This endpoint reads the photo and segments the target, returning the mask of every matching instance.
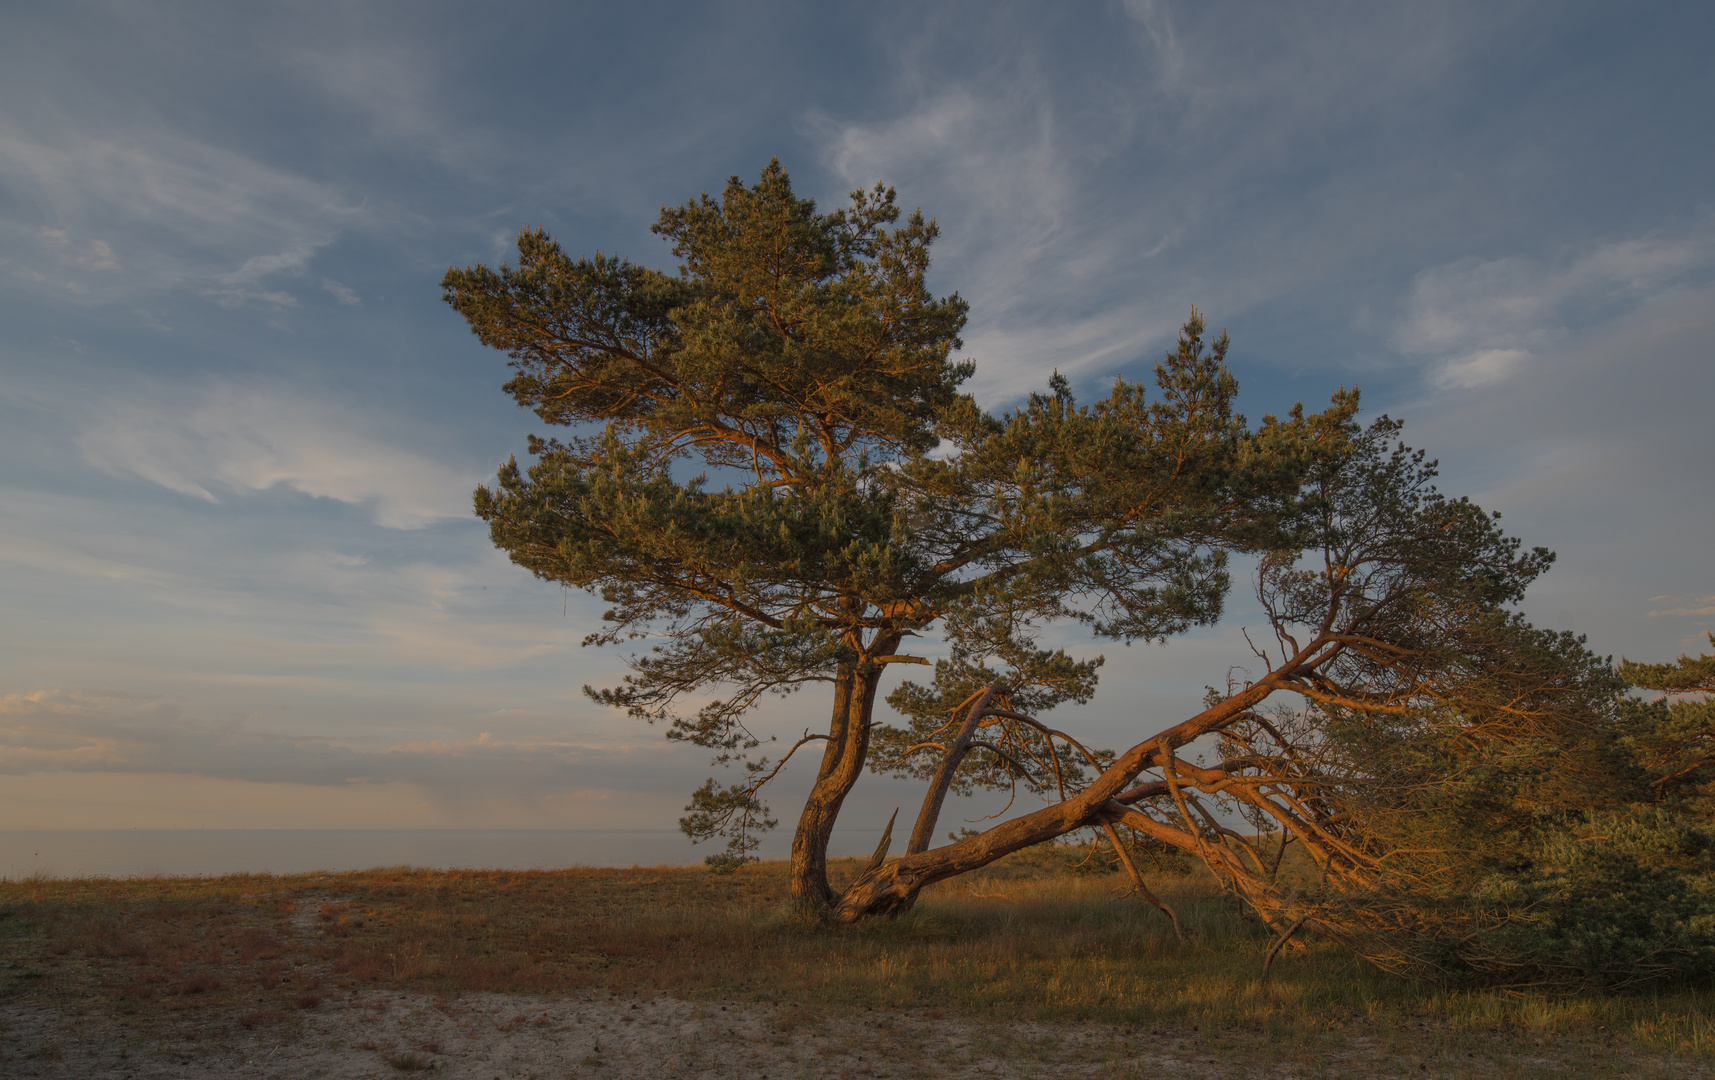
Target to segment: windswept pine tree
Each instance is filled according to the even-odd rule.
[[[913,769],[912,755],[942,751],[906,859],[925,857],[944,792],[955,782],[1023,783],[1074,800],[1111,764],[1027,713],[1090,697],[1100,657],[1079,659],[1034,644],[1042,625],[1070,620],[1118,642],[1158,640],[1218,618],[1228,586],[1227,551],[1279,549],[1302,528],[1310,470],[1344,452],[1358,398],[1342,391],[1327,411],[1250,425],[1236,411],[1225,334],[1210,342],[1195,311],[1149,385],[1118,379],[1107,398],[1081,406],[1060,377],[1012,411],[991,416],[959,389],[975,366],[956,357],[968,306],[957,294],[935,297],[925,280],[937,225],[917,211],[901,219],[892,188],[860,190],[833,212],[798,197],[776,161],[758,179],[663,210],[655,227],[680,262],[671,274],[602,254],[574,259],[540,229],[519,234],[517,267],[449,269],[443,292],[484,344],[507,352],[515,374],[505,388],[545,423],[570,429],[562,438],[530,438],[530,465],[509,462],[475,500],[496,544],[541,579],[598,592],[611,607],[590,645],[649,639],[622,685],[588,692],[748,770],[742,782],[699,789],[682,824],[693,837],[729,836],[729,858],[744,858],[772,819],[761,789],[801,747],[823,743],[816,782],[799,815],[792,851],[792,893],[800,904],[853,917],[910,903],[911,887],[836,897],[826,878],[826,848],[842,805],[877,749],[876,690],[887,664],[928,662],[909,647],[938,633],[950,652],[933,689],[905,689],[900,706],[922,720],[996,674],[1005,684],[982,700],[979,722],[1009,728],[915,749],[904,729],[881,736],[886,768]],[[761,696],[821,686],[831,715],[776,760],[749,757],[765,740],[746,721]],[[989,860],[1017,845],[966,841],[948,867]],[[1087,827],[1106,798],[1061,815],[1058,826]],[[712,687],[722,696],[687,715],[677,703]]]
[[[695,839],[728,836],[727,862],[745,859],[771,818],[764,787],[801,748],[822,743],[820,767],[794,833],[790,889],[801,906],[847,921],[909,909],[925,886],[1084,829],[1105,837],[1142,898],[1178,918],[1148,887],[1133,852],[1151,846],[1198,858],[1276,934],[1264,964],[1308,927],[1395,971],[1525,986],[1621,985],[1715,971],[1715,834],[1709,831],[1710,705],[1710,657],[1613,669],[1576,637],[1532,628],[1517,607],[1554,556],[1504,534],[1493,514],[1435,489],[1435,463],[1399,442],[1399,421],[1355,425],[1356,392],[1336,394],[1329,410],[1248,424],[1236,411],[1225,334],[1210,342],[1195,311],[1148,385],[1119,379],[1104,399],[1080,405],[1059,375],[1012,410],[992,416],[959,390],[974,364],[956,358],[966,304],[926,287],[934,221],[899,214],[892,190],[876,186],[823,213],[772,163],[758,181],[663,210],[656,226],[681,263],[669,274],[603,255],[575,260],[537,229],[520,234],[518,267],[450,269],[444,296],[516,370],[506,389],[566,436],[531,439],[529,467],[510,461],[475,500],[496,544],[542,579],[599,592],[611,607],[590,645],[646,640],[621,685],[586,691],[742,767],[745,779],[698,789],[681,824]],[[1264,625],[1250,628],[1247,668],[1188,717],[1138,724],[1129,746],[1105,752],[1043,714],[1092,697],[1101,659],[1037,646],[1042,626],[1077,622],[1110,641],[1156,641],[1220,617],[1232,551],[1252,552]],[[888,861],[891,822],[870,864],[837,896],[828,883],[825,852],[843,801],[867,767],[925,783],[903,855]],[[754,756],[766,740],[746,722],[760,698],[818,685],[831,714],[775,759]],[[947,797],[985,787],[1027,796],[991,827],[935,839]],[[878,720],[875,696],[888,664],[927,664],[939,652],[927,683],[906,680],[887,698],[902,723]],[[1313,882],[1282,874],[1289,845],[1316,869]],[[1654,704],[1627,697],[1627,681],[1678,695]],[[688,715],[680,701],[720,695]]]

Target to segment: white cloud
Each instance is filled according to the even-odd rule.
[[[47,245],[63,262],[73,266],[96,271],[120,270],[116,256],[107,242],[99,239],[77,242],[71,239],[65,230],[43,227],[39,233]]]
[[[341,304],[349,306],[361,306],[362,302],[361,298],[353,289],[333,279],[323,277],[322,282],[323,288],[335,297]]]
[[[356,45],[343,41],[336,47],[302,51],[288,61],[313,90],[364,117],[374,138],[410,147],[455,168],[492,162],[498,146],[489,125],[461,123],[458,106],[466,95],[456,80],[446,79],[450,59],[422,40],[411,41],[388,34],[387,40],[371,39]]]
[[[961,234],[951,244],[964,245],[1005,225],[1004,239],[1014,259],[1027,258],[1030,252],[1052,241],[1063,220],[1070,189],[1070,168],[1056,146],[1054,117],[1049,107],[1032,92],[1034,80],[1021,76],[1007,95],[999,98],[961,85],[946,88],[901,117],[879,123],[834,125],[824,118],[814,121],[826,138],[824,152],[832,168],[847,184],[869,186],[879,178],[920,171],[931,161],[942,183],[961,192]]]
[[[299,244],[277,253],[250,257],[239,269],[216,276],[217,284],[205,293],[223,306],[236,307],[251,303],[267,304],[279,308],[290,308],[300,306],[296,297],[280,289],[269,289],[259,286],[262,280],[277,274],[284,274],[295,277],[302,276],[318,245]]]
[[[1126,14],[1143,26],[1160,66],[1162,84],[1173,85],[1180,83],[1186,67],[1186,52],[1178,38],[1168,5],[1160,0],[1125,0],[1124,7]]]
[[[276,274],[301,274],[309,259],[344,228],[374,216],[374,210],[362,210],[334,186],[318,183],[229,150],[160,130],[94,135],[88,129],[39,135],[0,121],[0,183],[7,187],[18,209],[0,222],[0,240],[8,230],[16,242],[27,227],[63,270],[80,276],[72,281],[90,302],[143,297],[187,287],[228,305],[254,303],[288,308],[297,302],[284,290],[259,284]],[[14,264],[11,269],[29,279],[66,288],[59,278]],[[124,268],[110,243],[93,234],[121,235],[128,254]]]
[[[1509,377],[1531,357],[1531,353],[1523,349],[1490,349],[1443,361],[1430,372],[1430,380],[1435,386],[1446,389],[1458,389],[1471,388],[1501,381]]]
[[[1691,599],[1684,605],[1667,609],[1653,610],[1648,613],[1650,617],[1690,617],[1715,615],[1715,594]],[[1654,601],[1664,600],[1668,597],[1654,597]]]
[[[1054,369],[1072,377],[1091,372],[1111,373],[1131,363],[1152,344],[1172,337],[1187,311],[1179,311],[1177,316],[1151,308],[1129,304],[1087,317],[1014,328],[985,321],[965,336],[968,354],[978,359],[979,367],[971,388],[982,402],[1004,401],[1028,390],[1040,390]]]
[[[299,303],[295,296],[282,290],[272,290],[237,287],[223,287],[206,291],[209,297],[225,307],[240,307],[250,304],[268,305],[281,309],[298,307]]]
[[[1432,385],[1446,389],[1470,388],[1502,382],[1523,369],[1532,357],[1565,340],[1580,323],[1619,312],[1715,264],[1715,219],[1706,219],[1681,234],[1658,234],[1606,243],[1556,263],[1521,258],[1483,259],[1467,258],[1422,271],[1415,277],[1404,316],[1394,331],[1394,344],[1404,353],[1427,360],[1425,376]]]
[[[278,387],[226,385],[211,389],[193,403],[149,406],[117,402],[94,410],[77,440],[87,460],[112,474],[131,473],[184,495],[218,503],[218,492],[264,491],[278,484],[309,495],[356,505],[373,505],[377,523],[390,528],[415,529],[440,519],[466,517],[476,477],[363,433],[372,425],[343,409]]]
[[[953,85],[928,92],[906,113],[881,122],[839,124],[822,115],[810,120],[829,168],[848,186],[912,180],[903,200],[907,208],[919,203],[939,214],[946,234],[936,247],[936,264],[946,266],[974,311],[965,353],[979,361],[971,389],[982,401],[1002,401],[1039,386],[1055,367],[1073,376],[1093,369],[1111,371],[1134,358],[1141,347],[1178,324],[1163,311],[1182,308],[1177,300],[1101,296],[1092,306],[1092,291],[1111,288],[1117,266],[1152,259],[1174,247],[1184,223],[1166,223],[1144,207],[1121,224],[1092,214],[1076,177],[1102,149],[1083,141],[1072,155],[1043,82],[1022,59],[1006,78],[981,86]]]

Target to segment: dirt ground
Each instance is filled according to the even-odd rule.
[[[12,1078],[139,1077],[360,1078],[428,1073],[461,1078],[600,1076],[633,1077],[1004,1077],[1136,1074],[1195,1076],[1220,1073],[1216,1060],[1197,1061],[1188,1050],[1157,1045],[1149,1053],[1131,1039],[1117,1040],[1112,1032],[984,1028],[969,1023],[882,1015],[783,1027],[779,1014],[668,1000],[548,1000],[478,994],[451,1001],[384,994],[325,1003],[275,1030],[204,1032],[191,1023],[137,1031],[96,1017],[73,1017],[15,1010],[0,1014],[0,1073]]]
[[[1459,1061],[1428,1048],[1422,1055],[1372,1055],[1359,1039],[1337,1052],[1255,1044],[1228,1038],[1083,1025],[986,1024],[974,1020],[878,1010],[855,1016],[803,1018],[780,1008],[760,1009],[663,999],[640,1001],[594,994],[571,1000],[483,994],[449,999],[376,992],[327,1001],[268,1026],[209,1028],[194,1020],[123,1023],[108,1018],[17,1007],[0,1009],[0,1075],[12,1080],[72,1080],[76,1078],[330,1080],[427,1075],[484,1080],[577,1077],[735,1078],[866,1077],[1026,1078],[1037,1077],[1535,1077],[1587,1075],[1701,1077],[1713,1074],[1701,1063],[1585,1058],[1572,1047],[1521,1044]]]
[[[1605,1041],[1501,1033],[1478,1041],[1425,1027],[1402,1041],[1400,1031],[1306,1032],[1298,1042],[1273,1041],[1258,1032],[1121,1024],[1030,1023],[923,1007],[830,1008],[813,1002],[685,1000],[608,988],[545,995],[469,992],[444,996],[333,983],[312,952],[298,951],[295,976],[320,989],[287,1003],[271,998],[199,1008],[161,1002],[115,1010],[110,1000],[16,994],[0,999],[0,1080],[277,1078],[291,1080],[434,1076],[495,1080],[519,1078],[786,1078],[923,1077],[974,1078],[1091,1077],[1209,1078],[1418,1077],[1715,1077],[1715,1069],[1705,1060],[1640,1054]],[[338,911],[342,896],[311,896],[291,904],[287,925],[301,944],[325,937],[324,911]]]

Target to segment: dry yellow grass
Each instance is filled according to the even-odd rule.
[[[778,1009],[785,1027],[865,1009],[1024,1022],[1092,1022],[1122,1031],[1190,1034],[1240,1054],[1315,1054],[1360,1043],[1377,1054],[1459,1060],[1522,1048],[1581,1065],[1588,1075],[1610,1050],[1619,1076],[1625,1055],[1702,1060],[1715,1055],[1709,992],[1690,988],[1657,994],[1554,998],[1478,992],[1454,994],[1379,973],[1325,942],[1282,956],[1266,976],[1260,966],[1267,935],[1196,876],[1168,881],[1162,889],[1192,934],[1179,943],[1157,911],[1126,895],[1124,878],[1070,875],[1057,857],[1017,857],[932,891],[908,917],[837,928],[806,922],[786,910],[784,867],[764,863],[723,876],[692,868],[535,872],[433,872],[405,870],[285,877],[0,882],[0,993],[14,1003],[53,1007],[59,1002],[141,1020],[195,1015],[242,1028],[282,1024],[336,996],[383,988],[453,997],[476,992],[666,996]]]

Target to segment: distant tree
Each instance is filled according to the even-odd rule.
[[[1642,664],[1623,659],[1619,669],[1620,676],[1634,686],[1672,693],[1715,693],[1715,655],[1704,654],[1698,657],[1683,655],[1674,663]],[[1715,632],[1708,635],[1711,646],[1715,648]]]
[[[1631,742],[1643,767],[1649,771],[1655,798],[1691,811],[1715,826],[1715,775],[1707,771],[1715,766],[1715,690],[1715,655],[1704,654],[1696,658],[1683,654],[1676,663],[1641,664],[1623,660],[1617,672],[1631,686],[1662,692],[1652,701],[1627,703],[1632,730]],[[1715,634],[1710,634],[1711,647],[1715,647]]]
[[[791,888],[798,903],[851,918],[910,904],[909,864],[927,857],[942,799],[955,784],[1023,785],[1061,800],[1055,826],[1022,826],[1041,839],[1104,819],[1126,776],[1182,743],[1160,742],[1113,762],[1027,714],[1091,696],[1099,662],[1037,647],[1034,635],[1051,620],[1077,621],[1116,641],[1157,640],[1218,618],[1228,585],[1227,550],[1276,550],[1303,529],[1310,472],[1345,452],[1358,397],[1342,392],[1326,412],[1249,425],[1234,410],[1225,334],[1209,344],[1195,311],[1155,376],[1156,392],[1121,378],[1103,401],[1080,407],[1062,377],[1009,413],[991,417],[958,389],[974,365],[952,359],[967,312],[963,299],[931,295],[925,280],[936,224],[913,212],[899,228],[894,192],[879,185],[829,213],[796,196],[777,161],[749,188],[733,177],[722,194],[663,209],[655,227],[681,262],[673,275],[603,255],[573,260],[540,229],[519,234],[517,267],[449,269],[443,293],[485,344],[506,351],[516,373],[505,388],[547,423],[577,429],[564,439],[530,438],[531,466],[509,462],[475,500],[496,544],[542,579],[599,592],[611,607],[590,645],[650,637],[621,686],[585,691],[744,767],[746,780],[698,789],[682,825],[694,838],[728,835],[728,861],[749,856],[756,831],[774,823],[760,790],[801,746],[827,744],[792,841]],[[922,772],[931,785],[899,869],[878,877],[888,840],[856,890],[837,897],[827,882],[826,847],[842,804],[879,744],[882,768]],[[949,645],[933,688],[906,687],[894,698],[921,729],[935,715],[956,714],[964,727],[918,748],[915,730],[878,731],[874,702],[886,664],[928,662],[903,647],[934,630]],[[745,721],[763,693],[789,693],[813,682],[829,685],[833,715],[774,760],[747,758],[764,741]],[[946,873],[1017,847],[991,831],[939,850]],[[676,710],[684,696],[719,687],[723,695],[688,716]],[[1221,726],[1203,718],[1184,728],[1188,740]]]

